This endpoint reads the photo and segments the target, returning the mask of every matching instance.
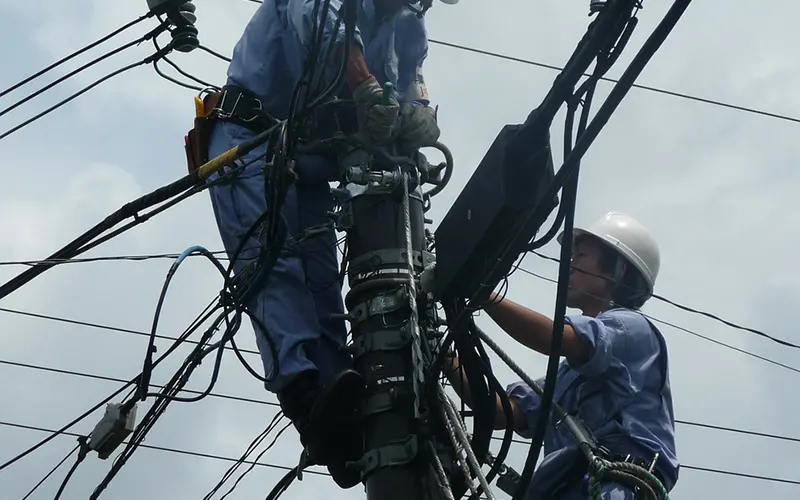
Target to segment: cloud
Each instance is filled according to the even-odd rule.
[[[625,210],[649,226],[660,240],[663,262],[657,290],[665,296],[792,340],[792,307],[800,295],[792,273],[797,236],[795,124],[633,88],[583,160],[577,222],[583,224],[611,209]],[[127,202],[185,174],[182,139],[192,117],[191,91],[180,89],[156,76],[151,68],[140,68],[115,78],[1,143],[4,180],[0,185],[0,261],[43,258]],[[753,10],[748,3],[696,2],[642,75],[640,83],[800,116],[791,29],[796,3],[781,1],[771,9]],[[458,166],[451,185],[435,199],[430,215],[438,224],[504,123],[522,121],[550,88],[556,72],[432,44],[425,77],[439,109],[444,142],[452,148]],[[800,406],[788,388],[795,374],[663,326],[670,348],[672,382],[677,418],[792,435],[791,418]],[[147,331],[170,260],[60,265],[3,300],[1,306]],[[560,66],[565,62],[588,24],[585,2],[537,3],[509,0],[500,8],[477,2],[435,6],[428,18],[431,37]],[[124,2],[111,8],[98,0],[82,0],[69,3],[7,2],[1,5],[0,40],[16,50],[7,51],[0,87],[4,87],[144,13],[146,2]],[[147,338],[3,313],[0,320],[1,359],[128,380],[140,370]],[[146,443],[236,457],[273,417],[274,407],[210,398],[198,403],[173,403]],[[56,429],[113,391],[120,384],[0,364],[2,420]],[[143,449],[137,452],[104,496],[126,500],[150,494],[160,498],[198,498],[205,494],[230,464],[221,461]],[[797,454],[789,444],[678,425],[679,453],[685,463],[796,479]],[[221,249],[207,193],[201,193],[86,255],[179,252],[195,244]],[[158,333],[177,336],[222,285],[211,265],[194,257],[181,266],[167,299]],[[673,500],[701,497],[749,498],[757,494],[788,499],[789,486],[685,470]],[[651,315],[800,368],[798,355],[755,337],[655,302],[646,307]],[[256,5],[243,1],[197,2],[201,42],[228,55]],[[20,497],[75,444],[73,438],[60,438],[0,474],[0,487],[11,498]],[[153,47],[144,45],[107,61],[1,119],[3,131],[116,68],[150,54]],[[552,315],[555,286],[519,272],[511,276],[509,298]],[[216,393],[274,401],[227,353]],[[224,82],[225,64],[200,51],[170,56],[184,69],[216,83]],[[532,352],[524,352],[482,315],[477,321],[534,377],[544,373],[547,360]],[[646,3],[637,32],[611,76],[618,76],[668,6]],[[64,497],[82,497],[94,487],[111,465],[89,456]],[[340,493],[329,480],[309,475],[290,494],[352,499],[365,497],[361,487]],[[240,497],[263,497],[284,472],[257,467],[236,490]],[[44,435],[0,426],[3,460],[26,448]],[[289,429],[262,460],[293,466],[299,453],[294,429]],[[51,79],[155,26],[153,19],[52,74]],[[181,348],[154,376],[154,383],[164,383],[190,351]],[[555,278],[556,265],[528,256],[523,267]],[[210,378],[210,361],[200,367],[189,386],[201,391]],[[563,112],[552,129],[553,147],[560,159]],[[520,472],[527,449],[516,445],[508,462]],[[45,79],[0,100],[3,107],[44,84]],[[242,347],[254,349],[252,329],[246,325],[237,337]],[[516,378],[496,360],[497,377],[505,384]],[[97,411],[75,430],[87,433],[101,416]],[[47,483],[43,496],[54,494],[64,469]],[[25,268],[3,266],[0,275],[5,281]],[[611,87],[602,82],[594,111]],[[550,243],[543,251],[557,256],[558,246]],[[770,26],[753,37],[752,26]],[[170,343],[158,341],[162,353]]]

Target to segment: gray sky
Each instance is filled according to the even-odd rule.
[[[797,343],[800,339],[789,326],[800,292],[792,273],[800,213],[794,207],[798,176],[791,166],[800,151],[795,123],[633,88],[584,159],[576,218],[584,224],[612,209],[630,213],[654,231],[662,250],[658,294]],[[140,67],[99,87],[51,115],[0,142],[4,175],[0,188],[1,262],[43,258],[126,202],[184,175],[183,136],[193,120],[192,93],[158,77],[151,67]],[[767,9],[752,8],[752,2],[695,1],[638,83],[793,116],[800,116],[794,28],[800,3],[780,0]],[[458,170],[446,191],[435,199],[432,217],[438,224],[503,124],[522,121],[550,87],[556,72],[433,44],[425,73],[443,132],[442,139],[454,152]],[[798,437],[793,420],[800,409],[796,373],[708,342],[666,325],[662,327],[669,344],[675,408],[678,419]],[[1,302],[0,307],[148,331],[169,259],[143,262],[75,263],[52,269]],[[561,66],[585,31],[588,2],[507,0],[491,10],[488,2],[464,0],[454,8],[437,3],[427,17],[431,38]],[[145,12],[147,2],[53,1],[0,3],[0,43],[4,48],[0,88],[4,88]],[[0,313],[0,360],[125,379],[139,373],[147,338],[4,313]],[[148,437],[147,444],[236,458],[275,415],[276,407],[209,397],[195,404],[173,403]],[[117,389],[117,383],[0,364],[0,421],[56,429]],[[800,445],[678,425],[678,453],[683,464],[800,480]],[[141,448],[112,483],[103,498],[130,500],[151,496],[176,500],[202,498],[228,468],[229,463]],[[178,253],[192,245],[221,249],[207,194],[202,193],[86,255]],[[202,259],[189,259],[176,276],[162,318],[160,334],[178,335],[222,286],[216,271]],[[796,499],[799,487],[684,469],[671,498]],[[800,352],[654,301],[644,308],[652,316],[789,365],[800,367]],[[197,1],[201,42],[228,55],[257,4],[242,0]],[[144,44],[102,63],[0,119],[0,133],[109,72],[151,54],[152,45]],[[0,474],[2,498],[20,498],[76,444],[74,438],[59,438]],[[232,356],[226,356],[216,393],[275,402]],[[519,271],[511,277],[510,298],[552,315],[555,286]],[[308,475],[288,491],[285,498],[321,495],[337,500],[365,498],[360,487],[342,493],[327,477]],[[61,498],[85,499],[112,464],[90,455]],[[218,84],[224,83],[225,63],[199,51],[170,57],[184,69]],[[646,2],[636,34],[611,76],[619,74],[668,7],[668,2]],[[229,498],[263,498],[284,472],[257,466]],[[521,350],[482,316],[478,321],[535,377],[544,372],[545,358]],[[37,432],[0,426],[3,462],[46,436]],[[261,461],[290,466],[297,461],[296,433],[290,428]],[[79,64],[74,63],[0,100],[0,110]],[[85,62],[155,26],[152,20],[83,56]],[[522,267],[555,278],[557,264],[529,255]],[[186,348],[155,372],[154,383],[165,383],[186,353]],[[51,498],[66,471],[65,466],[31,498]],[[211,361],[199,368],[188,387],[202,390],[208,382]],[[528,448],[517,444],[508,462],[520,471]],[[87,434],[101,416],[99,411],[72,430]],[[242,347],[255,348],[250,326],[237,335]],[[23,270],[23,266],[1,266],[0,279],[5,281]],[[501,383],[513,382],[512,373],[495,363]],[[560,151],[561,118],[553,129],[555,151]],[[549,245],[543,252],[557,256],[557,246]],[[602,98],[611,86],[603,82]]]

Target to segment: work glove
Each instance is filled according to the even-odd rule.
[[[436,286],[436,263],[434,262],[425,267],[420,275],[420,288],[423,292],[428,293],[434,293]]]
[[[370,76],[353,91],[353,95],[356,105],[360,131],[368,137],[374,143],[379,144],[388,142],[391,138],[398,118],[400,106],[396,99],[392,95],[388,95],[388,104],[382,103],[383,89],[374,77]]]
[[[402,108],[400,114],[400,131],[398,139],[399,143],[404,150],[411,151],[424,147],[433,146],[439,139],[441,132],[438,126],[435,114],[435,110],[426,106],[407,105]]]

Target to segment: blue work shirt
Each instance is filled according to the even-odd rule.
[[[262,101],[266,110],[279,119],[286,117],[293,90],[301,75],[312,36],[314,0],[265,0],[258,8],[234,49],[228,72],[228,83],[247,89]],[[402,104],[429,104],[422,68],[428,52],[428,40],[424,20],[405,7],[378,23],[373,0],[356,0],[358,4],[358,20],[353,42],[361,48],[369,70],[381,85],[388,81],[394,85],[396,99]],[[334,34],[338,10],[342,4],[342,0],[330,0],[328,15],[323,21],[324,30],[319,60],[324,60],[331,39],[339,43],[344,41],[345,29],[343,20]],[[337,95],[343,98],[351,98],[352,94],[344,83]]]
[[[595,318],[584,316],[566,316],[566,322],[589,348],[589,360],[581,365],[565,360],[559,366],[553,401],[569,413],[578,416],[604,446],[623,456],[631,454],[648,462],[658,453],[657,469],[662,473],[666,489],[672,489],[678,478],[679,464],[676,454],[674,413],[668,371],[668,358],[663,335],[640,313],[628,309],[616,308],[602,312]],[[567,428],[563,425],[555,427],[556,419],[552,414],[544,442],[544,458],[533,476],[528,494],[529,499],[546,498],[546,492],[563,481],[564,473],[582,456]],[[514,430],[521,436],[531,438],[537,422],[541,401],[539,396],[523,381],[508,386],[508,395],[516,399],[519,409],[525,416],[527,428]],[[541,388],[545,384],[543,378],[535,381]]]

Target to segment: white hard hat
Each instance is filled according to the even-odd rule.
[[[573,235],[590,234],[597,237],[618,252],[641,273],[648,287],[648,293],[652,293],[660,266],[660,252],[657,243],[646,227],[628,215],[612,211],[585,228],[574,228]],[[562,241],[563,231],[558,237],[558,243]]]

